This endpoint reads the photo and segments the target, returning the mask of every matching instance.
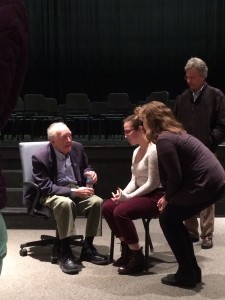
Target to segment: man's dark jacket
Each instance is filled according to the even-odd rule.
[[[34,182],[38,185],[41,191],[42,196],[60,195],[70,197],[72,196],[70,187],[64,186],[59,186],[57,183],[57,162],[55,152],[51,144],[49,143],[32,156],[33,172],[33,178]],[[88,165],[88,160],[83,147],[80,143],[76,142],[72,142],[72,148],[69,153],[75,177],[79,186],[85,186],[85,179],[84,174],[86,171],[93,170],[89,164]]]
[[[215,152],[218,145],[225,140],[225,97],[223,93],[218,89],[210,86],[206,83],[203,89],[200,94],[194,102],[192,91],[189,89],[185,90],[182,94],[177,97],[175,102],[174,113],[177,118],[183,125],[186,131],[200,140],[204,144],[213,152]]]

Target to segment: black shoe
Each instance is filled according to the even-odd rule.
[[[194,233],[189,232],[191,239],[193,243],[199,242],[199,237],[198,233],[192,234]]]
[[[161,280],[162,283],[167,285],[180,287],[187,288],[194,288],[196,286],[197,282],[195,276],[191,276],[187,278],[186,276],[182,278],[182,277],[177,276],[177,274],[170,274],[165,277],[164,276]]]
[[[203,239],[201,244],[201,248],[204,249],[211,249],[213,246],[213,242],[212,238],[208,237],[207,237]]]
[[[191,236],[191,239],[193,243],[199,242],[199,237]]]
[[[73,256],[70,255],[67,255],[63,256],[60,260],[60,261],[59,265],[63,272],[69,274],[77,274],[79,271],[78,265],[75,262]]]
[[[91,248],[85,249],[83,248],[81,252],[80,259],[82,261],[86,261],[90,262],[94,264],[100,265],[104,265],[108,264],[108,260],[106,256],[99,254],[94,246],[90,247]]]

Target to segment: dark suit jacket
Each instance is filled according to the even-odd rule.
[[[50,143],[37,152],[37,153],[32,156],[33,172],[33,178],[34,182],[38,185],[41,191],[42,196],[59,195],[70,197],[71,195],[71,190],[69,187],[57,185],[57,164],[55,152],[51,144]],[[71,160],[74,173],[79,186],[85,186],[85,178],[83,174],[87,171],[93,170],[89,164],[88,165],[88,160],[83,147],[80,143],[76,142],[72,142],[72,148],[69,153]]]

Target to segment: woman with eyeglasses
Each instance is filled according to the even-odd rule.
[[[110,228],[116,237],[120,239],[121,243],[121,257],[112,264],[118,268],[118,274],[132,274],[144,271],[144,256],[141,248],[139,244],[139,239],[133,220],[144,218],[154,217],[159,214],[159,211],[157,205],[158,200],[163,196],[159,176],[156,145],[146,139],[145,132],[143,125],[137,114],[140,108],[140,107],[136,109],[135,113],[124,120],[124,131],[125,137],[131,145],[138,145],[133,154],[131,170],[132,174],[131,179],[127,186],[122,191],[119,187],[114,195],[112,192],[112,198],[104,202],[102,209],[102,213]]]
[[[170,274],[160,280],[164,284],[188,288],[194,288],[202,279],[201,270],[197,262],[195,255],[192,241],[188,231],[184,223],[185,220],[197,214],[205,208],[219,200],[225,191],[225,173],[223,167],[211,151],[201,142],[196,138],[188,134],[183,127],[176,119],[171,110],[164,104],[157,101],[153,101],[143,106],[139,115],[143,122],[148,140],[156,142],[158,157],[160,178],[165,194],[159,201],[158,205],[160,212],[159,220],[161,228],[176,259],[178,264],[178,271],[174,274]]]

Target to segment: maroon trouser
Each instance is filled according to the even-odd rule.
[[[158,200],[165,194],[161,191],[156,191],[151,193],[148,195],[135,197],[116,204],[113,200],[109,199],[104,202],[102,208],[102,214],[107,222],[110,228],[116,237],[123,237],[127,245],[128,244],[135,244],[139,241],[136,229],[134,224],[132,220],[143,218],[150,218],[155,216],[159,214],[159,211],[157,205]]]

